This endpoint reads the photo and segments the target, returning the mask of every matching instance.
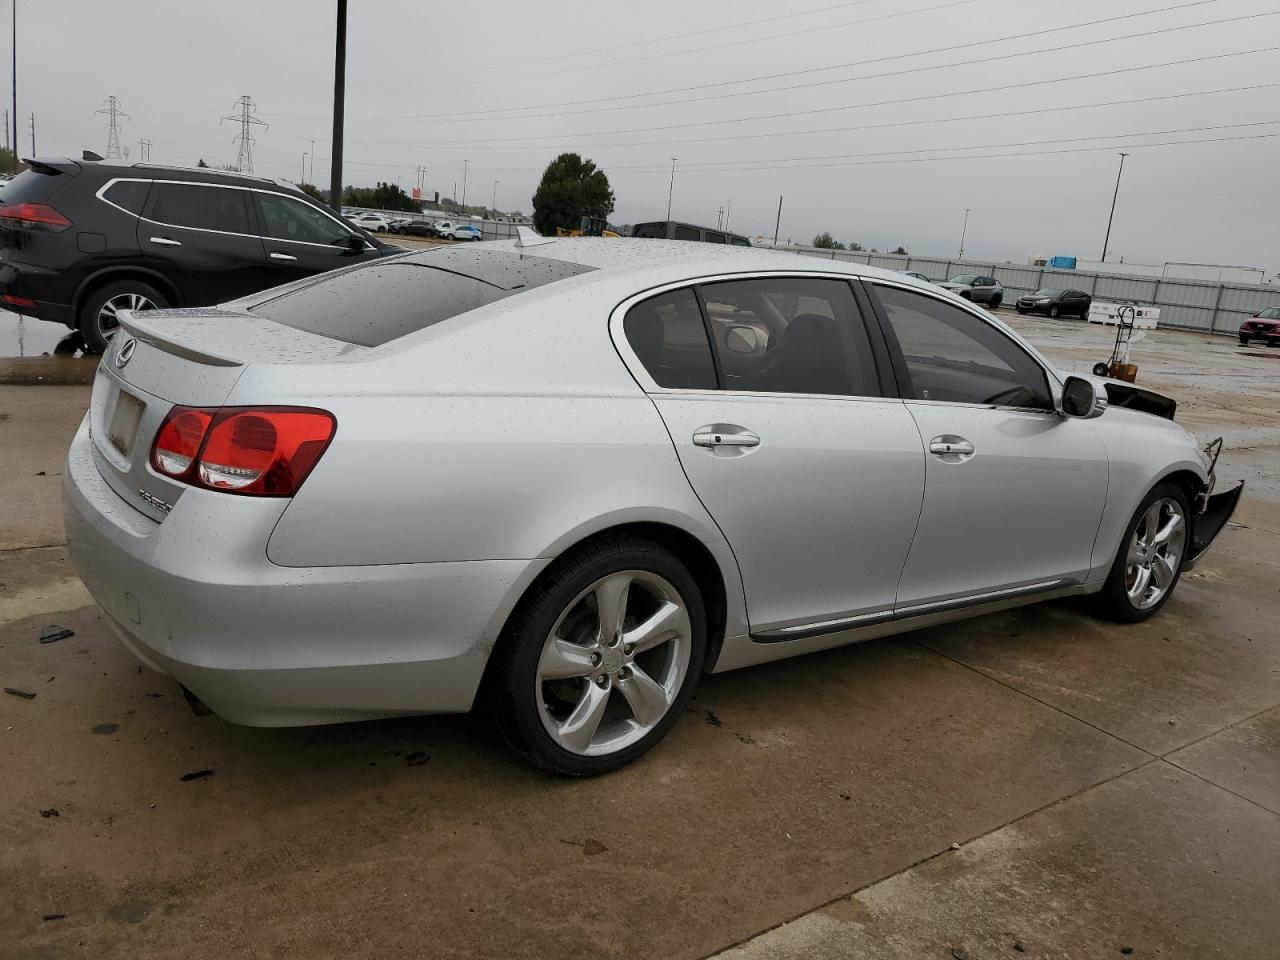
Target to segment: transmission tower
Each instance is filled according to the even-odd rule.
[[[251,128],[258,125],[266,129],[269,125],[254,116],[257,106],[250,96],[245,95],[236,100],[235,107],[238,113],[220,119],[224,121],[229,120],[240,124],[240,131],[232,141],[239,141],[239,150],[236,166],[237,172],[253,173],[252,146],[255,138],[251,134]]]
[[[119,132],[119,119],[132,119],[129,115],[121,111],[118,98],[113,95],[108,97],[104,104],[104,108],[97,110],[96,114],[108,116],[108,140],[106,152],[106,159],[122,159],[122,154]]]

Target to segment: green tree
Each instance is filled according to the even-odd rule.
[[[812,243],[813,246],[821,249],[842,250],[846,249],[845,244],[836,241],[828,231],[824,232],[815,236]]]
[[[857,252],[863,251],[865,248],[860,243],[856,242],[849,242],[848,248],[850,251]]]
[[[7,147],[0,147],[0,172],[15,173],[27,169],[25,164],[19,162],[15,164],[15,157],[13,151]]]
[[[202,158],[200,158],[197,165],[198,168],[208,168],[209,164]]]
[[[360,187],[348,186],[343,189],[343,205],[372,209],[393,211],[420,212],[421,203],[414,200],[396,184],[379,182],[373,187]]]
[[[615,207],[615,197],[605,173],[592,162],[575,153],[562,153],[549,164],[533,197],[533,218],[535,229],[543,235],[553,236],[558,228],[577,229],[583,217],[606,219]]]
[[[899,245],[892,253],[898,255],[908,255],[908,251],[903,246]]]
[[[328,204],[328,192],[320,189],[314,185],[309,183],[300,183],[296,185],[304,193],[322,203]]]

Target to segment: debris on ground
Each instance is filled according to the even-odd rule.
[[[61,816],[58,808],[47,808],[39,811],[41,817],[48,818]]]
[[[107,735],[113,733],[119,729],[119,725],[115,723],[101,723],[91,728],[91,733],[98,735]]]
[[[66,915],[62,913],[49,913],[42,916],[43,921],[53,921],[65,919]]]
[[[37,694],[32,692],[10,687],[3,687],[4,693],[30,700],[35,698]]]
[[[714,712],[710,710],[705,710],[705,719],[708,724],[718,727],[722,726],[722,722]]]
[[[1120,953],[1124,955],[1131,955],[1134,951],[1133,947],[1129,946],[1125,946],[1120,949]]]
[[[203,779],[213,775],[214,771],[211,769],[203,769],[183,774],[180,778],[181,781],[185,782]]]
[[[44,644],[51,643],[74,636],[74,631],[58,625],[50,625],[45,627],[39,636],[39,643]]]
[[[962,948],[957,947],[950,950],[950,956],[955,960],[969,960],[969,954]]]
[[[1022,953],[1026,952],[1025,944],[1019,940],[1015,940],[1013,944],[1013,949],[1018,952]]]
[[[949,846],[953,850],[957,850],[961,849],[961,844],[958,842],[954,842]]]
[[[604,844],[597,840],[589,838],[583,843],[584,854],[587,856],[594,856],[605,852],[609,849]]]
[[[416,751],[405,756],[406,765],[413,766],[426,764],[430,758],[425,752],[420,751]]]

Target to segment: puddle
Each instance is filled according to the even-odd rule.
[[[1258,357],[1265,359],[1280,359],[1280,351],[1274,350],[1267,352],[1261,352],[1240,350],[1237,354],[1241,356]]]
[[[21,357],[62,356],[73,357],[83,355],[83,345],[79,334],[71,331],[62,324],[25,317],[6,311],[0,311],[0,358]]]

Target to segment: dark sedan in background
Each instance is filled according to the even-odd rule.
[[[1067,289],[1046,288],[1021,297],[1016,301],[1015,308],[1019,314],[1038,313],[1054,318],[1064,315],[1070,315],[1087,318],[1093,297],[1082,291]]]
[[[393,224],[392,232],[397,234],[424,237],[435,237],[435,230],[433,224],[426,220],[402,220]]]

